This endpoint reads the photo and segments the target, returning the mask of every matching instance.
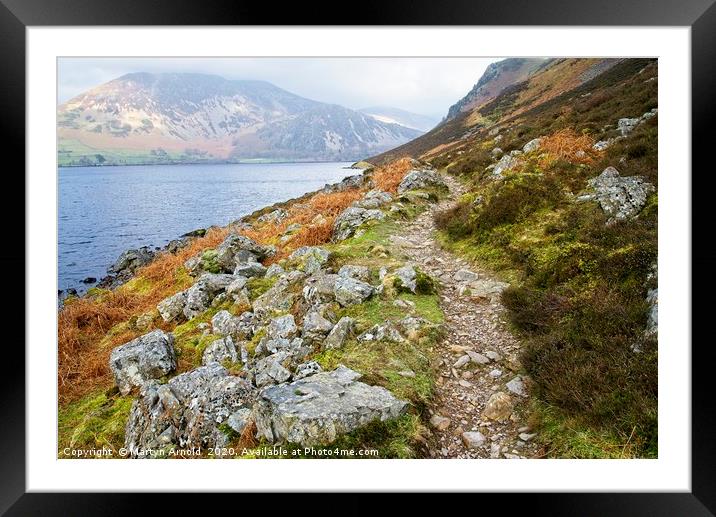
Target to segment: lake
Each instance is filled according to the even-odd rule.
[[[259,208],[302,195],[359,172],[345,168],[351,163],[286,163],[280,164],[155,165],[147,166],[75,167],[58,169],[58,288],[63,290],[72,287],[81,292],[87,288],[81,281],[88,277],[103,278],[108,268],[124,250],[144,246],[161,246],[189,231],[214,225],[223,226]]]

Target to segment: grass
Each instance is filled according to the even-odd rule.
[[[536,439],[542,443],[548,456],[570,459],[625,459],[643,456],[644,445],[636,441],[637,434],[635,428],[628,434],[614,434],[609,429],[597,428],[586,426],[577,419],[564,416],[559,409],[537,401],[531,409],[532,419],[535,428],[538,432]]]
[[[134,399],[130,396],[123,397],[116,394],[109,394],[104,390],[97,390],[86,395],[82,398],[59,408],[58,421],[58,458],[71,457],[64,454],[64,448],[81,449],[92,449],[106,447],[113,451],[116,458],[119,448],[124,447],[124,437],[125,425]]]
[[[209,157],[202,157],[195,154],[190,154],[171,150],[158,152],[150,150],[139,150],[115,148],[111,149],[97,149],[82,143],[78,140],[61,138],[58,143],[58,165],[62,167],[73,166],[116,165],[161,164],[207,161],[211,161]]]

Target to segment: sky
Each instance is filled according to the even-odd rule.
[[[191,72],[215,74],[230,79],[251,79],[268,81],[295,94],[318,101],[337,104],[354,109],[377,106],[390,106],[440,119],[446,114],[449,107],[465,95],[479,79],[487,66],[502,58],[98,58],[94,57],[80,58],[58,58],[58,104],[94,87],[130,72]]]

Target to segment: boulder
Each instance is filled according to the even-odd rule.
[[[365,282],[368,282],[370,279],[370,270],[367,266],[353,265],[344,265],[339,269],[338,274],[339,277],[347,278],[351,278]]]
[[[316,305],[325,303],[329,303],[335,300],[335,284],[339,277],[335,274],[328,274],[321,272],[317,272],[306,280],[302,293],[304,298],[309,305]]]
[[[470,356],[466,354],[457,359],[453,365],[453,369],[454,368],[458,369],[463,367],[468,364],[471,360]]]
[[[222,310],[215,314],[211,321],[213,333],[226,336],[230,336],[237,340],[247,340],[252,338],[257,323],[254,313],[248,311],[244,312],[239,316],[234,316],[226,310]]]
[[[250,384],[244,379],[230,375],[226,369],[216,362],[174,377],[166,384],[161,385],[155,381],[150,381],[142,387],[139,398],[134,401],[125,430],[125,445],[131,457],[143,457],[143,449],[158,450],[175,447],[189,448],[196,447],[221,447],[227,445],[228,437],[218,428],[240,409],[249,409],[254,401],[254,392]]]
[[[270,320],[268,327],[267,325],[266,336],[270,339],[290,339],[298,335],[299,330],[295,322],[294,316],[291,314],[287,314],[282,316],[276,317]]]
[[[511,171],[515,168],[520,164],[520,160],[516,156],[511,153],[502,156],[500,160],[496,163],[491,173],[493,177],[501,177],[503,173]]]
[[[535,138],[526,143],[523,147],[522,150],[524,153],[528,153],[537,150],[541,147],[542,138]]]
[[[177,364],[173,344],[173,336],[160,330],[156,330],[137,338],[114,349],[110,356],[109,365],[119,390],[123,395],[127,395],[134,387],[139,387],[148,380],[160,378],[176,369]]]
[[[294,376],[294,379],[297,380],[313,375],[322,371],[321,366],[315,361],[311,361],[309,362],[303,363],[297,366]]]
[[[352,334],[355,323],[354,319],[344,315],[336,324],[324,340],[322,345],[324,349],[341,349],[348,337]]]
[[[283,209],[276,209],[268,213],[262,215],[257,218],[257,222],[261,223],[265,223],[269,222],[273,223],[277,223],[282,221],[288,217],[288,212]]]
[[[252,410],[248,408],[242,408],[237,411],[231,414],[225,423],[236,433],[241,435],[247,425],[251,422],[252,418]]]
[[[186,247],[189,243],[189,238],[182,238],[178,239],[175,239],[168,242],[164,249],[170,253],[175,254],[182,249]]]
[[[328,184],[323,187],[322,191],[326,193],[339,192],[359,188],[369,182],[368,177],[363,174],[359,174],[351,176],[345,178],[340,182],[332,184]]]
[[[603,151],[605,150],[618,140],[611,138],[606,140],[601,140],[592,145],[592,149],[598,151]]]
[[[469,290],[469,295],[473,298],[481,299],[497,300],[501,294],[510,284],[490,279],[474,281],[465,285]]]
[[[319,312],[314,310],[307,313],[303,320],[303,325],[302,338],[315,341],[321,341],[329,334],[333,327],[333,323],[321,315]]]
[[[285,273],[285,271],[283,267],[276,263],[269,265],[266,271],[264,277],[267,278],[279,277]]]
[[[258,262],[258,258],[257,255],[247,250],[238,250],[234,256],[234,261],[236,265],[250,263]]]
[[[493,159],[497,159],[499,157],[504,154],[504,152],[501,148],[497,147],[496,147],[491,150],[490,154]]]
[[[264,276],[267,270],[267,268],[258,262],[244,262],[237,265],[233,272],[234,276],[239,276],[247,278],[257,277],[260,278]]]
[[[234,363],[238,362],[240,358],[235,344],[230,336],[225,336],[227,337],[217,339],[210,343],[204,351],[202,358],[202,364],[207,365],[211,363],[223,363],[227,361]]]
[[[333,225],[332,236],[333,241],[340,241],[349,238],[355,233],[356,229],[364,223],[371,220],[380,220],[384,219],[385,215],[381,210],[375,209],[367,209],[359,207],[348,207],[336,218]]]
[[[288,367],[291,362],[291,353],[287,350],[280,350],[259,360],[253,368],[254,376],[254,382],[258,388],[274,384],[284,383],[291,378],[291,373]]]
[[[320,270],[323,265],[328,261],[331,255],[329,251],[321,247],[309,246],[303,246],[294,251],[289,257],[289,260],[297,264],[297,268],[309,275],[315,273]]]
[[[485,356],[486,356],[492,361],[499,362],[502,360],[502,356],[498,353],[492,350],[489,350],[485,352]]]
[[[446,184],[439,174],[435,171],[430,169],[419,169],[409,171],[398,186],[398,194],[402,194],[408,191],[422,189],[430,187],[447,188]]]
[[[287,338],[271,338],[267,336],[261,337],[261,339],[255,350],[255,356],[264,356],[274,354],[279,351],[288,351],[291,356],[300,356],[307,349],[302,338],[295,338],[291,339]]]
[[[212,301],[219,293],[227,288],[235,279],[234,275],[222,274],[204,273],[197,281],[194,285],[187,290],[186,304],[183,310],[184,315],[187,319],[191,319],[205,311],[210,306]]]
[[[248,298],[246,286],[248,281],[247,277],[238,276],[226,287],[225,291],[226,295],[232,299],[235,303],[244,302],[248,305]]]
[[[112,266],[108,268],[108,273],[120,275],[125,272],[134,273],[136,270],[152,261],[155,255],[155,253],[148,247],[143,247],[136,249],[130,249],[123,252]]]
[[[363,303],[374,294],[375,290],[370,284],[352,278],[338,277],[335,283],[334,288],[335,300],[342,306],[346,306]]]
[[[466,352],[472,362],[479,365],[484,365],[490,363],[490,359],[484,355],[474,351],[470,350]]]
[[[357,339],[361,342],[375,341],[400,343],[405,341],[404,337],[393,323],[389,321],[374,326],[373,327],[359,335]]]
[[[212,318],[211,322],[213,333],[223,335],[230,335],[233,333],[235,326],[234,316],[226,310],[223,310],[216,313]]]
[[[384,387],[370,386],[358,381],[360,374],[341,365],[332,372],[321,372],[296,381],[267,388],[260,393],[255,409],[257,436],[279,443],[289,442],[306,446],[329,445],[339,436],[376,421],[385,421],[402,416],[409,404],[396,398]]]
[[[400,286],[414,293],[416,292],[417,286],[417,273],[414,267],[410,265],[406,265],[398,269],[394,273],[395,277],[400,281]]]
[[[632,217],[638,214],[647,202],[648,195],[656,190],[653,185],[640,176],[622,177],[617,169],[609,166],[600,175],[588,181],[593,193],[580,196],[578,201],[597,201],[602,209],[609,217],[611,222]]]
[[[367,192],[363,198],[353,203],[352,206],[368,209],[373,209],[378,208],[392,201],[393,199],[392,195],[386,192],[379,190],[372,190]]]
[[[628,134],[641,122],[641,118],[621,118],[618,122],[618,129],[623,137]]]
[[[262,260],[272,254],[270,248],[260,245],[251,239],[243,235],[231,234],[216,248],[216,262],[222,267],[224,271],[229,272],[235,268],[236,264],[236,255],[241,251],[247,251],[253,254],[257,260]]]
[[[184,267],[191,276],[197,276],[201,270],[202,260],[202,254],[200,253],[193,256],[186,260],[183,265]]]
[[[157,308],[162,318],[166,322],[171,321],[183,314],[183,312],[187,299],[187,291],[185,290],[177,293],[161,301],[157,306]]]
[[[432,427],[437,430],[442,432],[448,429],[452,421],[448,418],[436,413],[430,418],[429,422]]]

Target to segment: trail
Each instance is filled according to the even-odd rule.
[[[505,286],[486,273],[471,266],[464,260],[441,248],[435,239],[436,228],[433,219],[434,214],[455,204],[464,189],[458,181],[445,174],[444,179],[450,190],[448,199],[431,207],[391,238],[393,245],[415,265],[441,282],[440,305],[445,315],[445,336],[438,345],[437,354],[439,358],[437,383],[430,425],[433,436],[430,447],[430,456],[437,458],[517,458],[538,456],[538,449],[533,432],[523,417],[528,397],[526,386],[520,391],[519,358],[520,344],[508,330],[503,320],[504,309],[496,291]],[[508,395],[510,400],[499,422],[483,414],[489,399],[498,391]],[[480,444],[479,435],[469,448],[462,438],[463,432],[480,432],[486,439]],[[459,366],[468,352],[480,361],[489,360],[485,365],[472,360],[465,365]]]

